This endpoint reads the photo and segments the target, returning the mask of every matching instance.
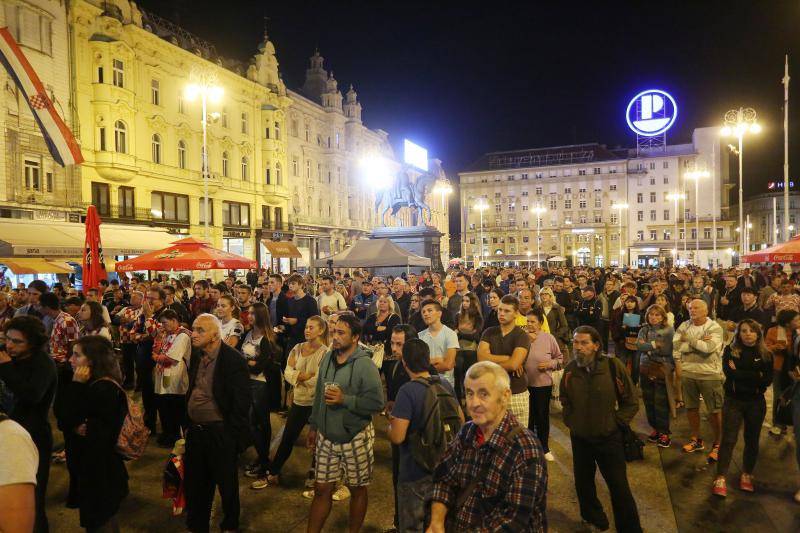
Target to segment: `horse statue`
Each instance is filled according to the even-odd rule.
[[[418,216],[418,225],[423,226],[431,220],[431,209],[425,199],[429,190],[436,184],[436,177],[430,174],[421,174],[413,184],[404,169],[397,174],[394,186],[384,189],[376,196],[375,209],[381,213],[380,218],[382,225],[386,227],[386,214],[390,212],[392,216],[396,216],[401,208],[406,207],[417,210]],[[383,212],[379,211],[383,205]]]

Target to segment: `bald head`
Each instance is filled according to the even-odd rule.
[[[216,316],[205,313],[198,316],[193,323],[192,340],[192,346],[208,352],[217,348],[220,342],[221,336],[221,322]]]
[[[697,325],[704,324],[708,316],[708,305],[704,300],[700,299],[694,299],[689,303],[688,307],[691,320]]]

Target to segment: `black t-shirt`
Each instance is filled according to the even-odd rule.
[[[481,338],[481,342],[488,342],[492,355],[504,355],[511,356],[515,348],[523,348],[527,351],[530,346],[530,339],[525,331],[520,326],[515,326],[509,333],[504,336],[499,326],[486,329]],[[511,390],[512,394],[522,393],[526,391],[528,383],[526,374],[523,370],[522,376],[517,376],[513,373],[509,373],[511,384]]]

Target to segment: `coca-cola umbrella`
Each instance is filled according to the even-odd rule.
[[[746,263],[800,263],[800,234],[786,242],[777,244],[770,247],[749,253],[742,257],[742,261]]]
[[[100,235],[100,227],[101,221],[94,205],[88,207],[85,225],[85,249],[82,261],[82,279],[84,291],[89,289],[98,287],[100,280],[107,279],[107,275],[104,263],[102,247]]]
[[[257,261],[235,254],[214,248],[204,241],[190,237],[173,242],[170,247],[116,263],[115,268],[116,272],[124,272],[150,270],[159,271],[180,271],[221,269],[228,270],[257,268]]]

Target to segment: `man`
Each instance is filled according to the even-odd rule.
[[[596,494],[595,475],[598,466],[608,487],[611,498],[616,531],[642,532],[636,504],[631,492],[626,472],[626,463],[619,423],[629,424],[638,410],[638,400],[631,377],[619,359],[602,354],[602,343],[599,333],[590,326],[579,326],[573,334],[574,359],[565,367],[560,386],[560,397],[565,425],[569,428],[573,457],[573,475],[582,519],[601,531],[609,529],[609,520]]]
[[[767,313],[757,305],[757,289],[753,286],[741,288],[740,291],[741,305],[735,308],[731,313],[729,317],[728,327],[729,331],[734,331],[736,324],[747,318],[755,320],[763,329],[762,333],[765,337],[767,330],[770,326],[771,319]]]
[[[83,302],[79,297],[75,296],[70,296],[65,300],[64,305],[64,310],[71,316],[76,319],[78,318],[78,315]]]
[[[410,339],[403,345],[401,363],[410,378],[410,382],[403,385],[398,392],[396,400],[389,416],[388,437],[393,446],[399,446],[399,471],[396,489],[396,499],[399,531],[423,533],[428,501],[432,486],[432,474],[415,460],[408,438],[409,435],[425,430],[430,414],[425,411],[425,404],[429,386],[434,386],[437,394],[437,401],[445,402],[442,395],[446,391],[450,396],[450,405],[458,405],[453,388],[446,382],[441,381],[438,376],[432,377],[430,373],[430,352],[426,343],[418,339]],[[457,409],[463,425],[463,417],[459,407]]]
[[[421,308],[428,301],[435,301],[436,292],[434,288],[430,287],[425,287],[419,291],[418,296],[420,300],[420,306],[419,311],[414,312],[409,318],[408,323],[418,332],[423,330],[427,327],[422,317]],[[454,329],[456,326],[454,318],[446,308],[443,308],[441,322],[448,327]]]
[[[43,280],[34,280],[28,285],[27,292],[24,288],[20,290],[20,300],[14,315],[16,317],[29,315],[42,319],[44,318],[39,307],[39,299],[41,295],[50,291],[47,285]],[[45,326],[46,332],[49,331],[52,324],[49,319]]]
[[[442,305],[435,301],[427,301],[421,305],[420,311],[426,328],[419,332],[419,338],[428,344],[430,351],[431,365],[454,387],[454,370],[456,358],[456,353],[460,346],[456,332],[443,324],[441,320],[443,310]]]
[[[463,296],[469,292],[469,281],[467,275],[462,271],[456,273],[453,280],[455,285],[455,292],[449,296],[447,303],[447,309],[453,317],[455,316],[460,312],[462,304]]]
[[[794,282],[784,278],[782,280],[779,292],[770,296],[767,300],[765,308],[772,311],[775,318],[779,312],[783,310],[792,310],[800,313],[800,296],[794,290]]]
[[[189,310],[191,315],[192,321],[202,314],[206,313],[213,314],[216,302],[212,300],[209,294],[209,283],[205,280],[198,280],[193,287],[194,294],[189,303]]]
[[[176,292],[174,287],[170,285],[164,285],[163,290],[165,295],[164,304],[164,309],[170,309],[176,312],[179,318],[180,323],[188,327],[191,322],[191,318],[189,312],[186,308],[176,297]]]
[[[304,332],[307,320],[312,316],[319,314],[319,310],[317,302],[313,297],[305,292],[305,281],[301,275],[297,274],[292,274],[288,280],[289,289],[293,296],[288,302],[286,315],[282,319],[283,324],[287,329],[287,340],[286,351],[287,355],[295,345],[305,340]]]
[[[0,450],[4,450],[0,455],[0,531],[26,533],[34,530],[36,514],[36,499],[37,469],[39,461],[37,449],[27,431],[18,423],[8,418],[7,414],[0,409]]]
[[[784,277],[781,275],[775,275],[770,278],[769,284],[759,291],[758,304],[762,309],[766,309],[766,303],[771,295],[779,293]]]
[[[601,307],[601,311],[600,318],[598,322],[598,330],[601,336],[603,343],[603,352],[608,353],[611,314],[613,306],[616,301],[619,297],[619,293],[617,290],[617,281],[613,278],[608,278],[601,293],[598,297]]]
[[[268,306],[272,324],[281,327],[283,323],[283,318],[286,314],[288,309],[288,300],[284,286],[283,277],[279,274],[271,274],[268,279],[267,284],[268,293],[264,303]]]
[[[60,309],[58,297],[53,293],[44,293],[40,299],[40,309],[42,313],[50,318],[53,324],[52,330],[49,343],[49,349],[50,355],[58,367],[64,366],[69,367],[69,359],[71,355],[71,343],[78,340],[79,336],[79,326],[75,318]]]
[[[515,320],[515,324],[523,328],[527,325],[527,321],[526,317],[528,312],[532,309],[534,301],[534,296],[532,290],[526,287],[517,292],[518,304],[518,312]]]
[[[148,292],[136,323],[131,332],[131,338],[137,345],[137,351],[135,363],[137,381],[136,387],[141,393],[143,409],[144,421],[152,433],[156,433],[157,409],[154,387],[155,387],[153,375],[154,363],[152,357],[153,343],[160,327],[159,316],[164,309],[166,294],[161,288],[151,288]]]
[[[259,275],[257,269],[249,269],[245,277],[246,283],[251,289],[251,290],[255,289],[255,288],[258,283]]]
[[[333,314],[347,309],[347,304],[344,298],[339,292],[335,290],[335,282],[333,277],[329,276],[324,276],[320,278],[320,285],[321,291],[317,299],[317,304],[321,313],[321,317],[326,321]]]
[[[704,443],[700,436],[700,425],[699,402],[701,395],[708,411],[708,419],[713,431],[714,443],[708,457],[708,463],[717,461],[722,427],[721,411],[723,398],[723,386],[724,376],[722,367],[723,331],[719,324],[709,318],[707,304],[702,299],[694,299],[688,304],[690,319],[678,327],[673,337],[673,356],[677,366],[681,367],[681,381],[688,419],[691,430],[691,439],[683,448],[684,452],[691,453],[704,450]]]
[[[87,301],[100,303],[102,308],[103,318],[106,324],[111,324],[110,314],[108,310],[105,306],[102,306],[101,297],[100,291],[96,288],[90,288],[86,293],[86,299]]]
[[[240,312],[239,319],[245,329],[250,327],[252,320],[249,309],[251,305],[256,301],[253,299],[252,288],[246,284],[240,284],[235,289],[237,302]]]
[[[581,292],[582,297],[577,307],[576,313],[579,325],[583,325],[590,326],[599,330],[599,325],[602,312],[602,307],[600,301],[596,298],[594,286],[586,285]]]
[[[508,531],[543,532],[547,530],[546,508],[547,470],[541,446],[530,430],[521,427],[518,420],[508,410],[511,394],[508,373],[495,363],[484,361],[471,365],[466,374],[465,384],[467,409],[472,419],[464,425],[442,458],[434,473],[431,512],[431,523],[427,533],[445,533],[445,520],[450,520],[451,525],[448,531]],[[458,497],[467,492],[465,500]]]
[[[361,284],[361,291],[354,297],[352,305],[356,316],[363,321],[367,318],[367,310],[377,299],[376,295],[373,292],[373,287],[371,281],[363,281]]]
[[[621,292],[614,304],[611,310],[615,310],[621,307],[623,303],[623,300],[630,296],[636,297],[640,310],[641,308],[642,299],[638,296],[637,291],[637,286],[635,282],[631,281],[625,281],[622,285]]]
[[[130,294],[130,304],[117,313],[112,319],[112,323],[118,326],[120,347],[122,354],[123,387],[128,390],[134,389],[135,366],[137,347],[133,332],[142,311],[142,305],[144,298],[143,292],[133,290]]]
[[[477,361],[490,361],[499,365],[508,372],[511,390],[510,409],[521,425],[527,427],[529,416],[529,396],[527,376],[524,366],[530,346],[530,340],[525,330],[515,324],[515,320],[519,313],[519,301],[513,296],[507,295],[502,298],[497,310],[499,326],[490,327],[484,331],[477,349]]]
[[[36,525],[34,530],[38,532],[48,532],[48,526],[45,505],[53,440],[48,415],[57,389],[57,374],[54,362],[47,353],[48,338],[41,320],[33,316],[18,316],[7,322],[4,328],[6,345],[4,350],[0,352],[0,380],[14,396],[14,406],[9,414],[11,419],[20,424],[30,435],[38,451],[38,467],[36,477]]]
[[[184,483],[186,498],[187,528],[194,532],[208,532],[215,487],[219,488],[223,513],[220,530],[233,531],[239,528],[238,454],[246,449],[250,443],[248,416],[250,405],[249,373],[244,359],[239,352],[221,341],[221,324],[218,318],[209,314],[202,314],[194,322],[191,337],[193,352],[190,359],[189,386],[186,394],[189,425],[186,435],[186,451],[184,455],[185,474]]]
[[[349,530],[354,533],[360,531],[366,514],[368,497],[367,488],[372,478],[374,434],[372,416],[384,408],[383,389],[379,372],[366,351],[360,347],[361,325],[354,315],[340,315],[332,332],[332,349],[323,358],[320,364],[314,401],[310,418],[307,445],[315,452],[316,476],[315,492],[311,507],[307,531],[313,533],[321,531],[331,510],[333,489],[344,473],[345,482],[351,492]]]
[[[409,311],[411,296],[407,289],[408,289],[406,281],[399,277],[394,279],[392,284],[393,298],[400,308],[400,316],[403,323],[407,323],[409,316]]]
[[[728,273],[724,278],[725,286],[719,297],[719,304],[717,307],[717,318],[725,320],[729,320],[734,309],[741,304],[740,290],[737,286],[737,279],[734,273]]]

